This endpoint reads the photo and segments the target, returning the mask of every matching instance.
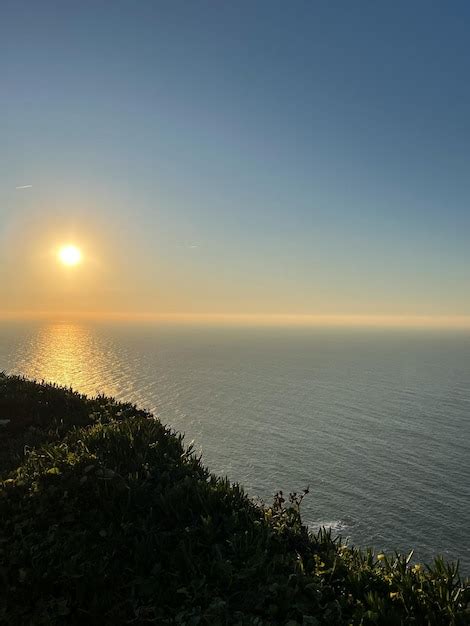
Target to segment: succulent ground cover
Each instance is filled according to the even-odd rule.
[[[255,504],[240,487],[210,473],[179,435],[141,409],[104,397],[89,399],[70,390],[0,374],[0,623],[28,625],[89,624],[186,624],[190,625],[255,624],[311,625],[328,624],[470,624],[470,585],[459,577],[457,567],[438,559],[429,567],[412,564],[409,557],[361,551],[343,543],[328,532],[310,533],[301,521],[300,506],[304,494],[276,495],[271,506]]]

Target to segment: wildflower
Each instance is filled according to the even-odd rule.
[[[378,561],[382,561],[385,560],[386,557],[385,556],[383,553],[379,553],[376,558],[377,558]]]
[[[423,568],[421,564],[417,563],[419,564],[414,565],[412,569],[413,572],[417,573],[421,572]]]
[[[399,592],[390,592],[389,596],[390,596],[391,599],[394,599],[398,597],[399,596]]]

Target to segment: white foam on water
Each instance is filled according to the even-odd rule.
[[[347,528],[347,523],[342,520],[335,520],[331,521],[323,521],[308,523],[307,525],[310,531],[317,532],[322,528],[329,530],[336,534],[343,530]]]

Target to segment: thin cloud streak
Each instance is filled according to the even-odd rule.
[[[31,188],[34,186],[31,184],[27,185],[24,185],[16,186],[16,190],[19,190]]]

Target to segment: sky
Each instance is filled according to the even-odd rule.
[[[3,0],[0,27],[0,316],[68,315],[292,320],[384,320],[418,324],[470,324],[470,37],[470,5],[466,2],[348,2],[215,1],[67,2]],[[59,265],[56,249],[70,242],[82,249],[83,263],[73,268]]]

